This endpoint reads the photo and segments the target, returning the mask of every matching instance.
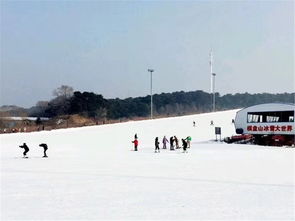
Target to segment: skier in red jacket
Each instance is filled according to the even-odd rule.
[[[136,139],[133,139],[135,140],[131,142],[134,143],[134,151],[137,151],[138,143],[137,137]]]

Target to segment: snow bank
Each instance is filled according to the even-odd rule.
[[[214,126],[222,127],[222,137],[235,135],[233,121],[236,110],[228,111],[162,119],[130,122],[108,125],[38,132],[0,135],[1,153],[1,219],[6,220],[16,219],[45,220],[64,219],[68,220],[103,219],[137,220],[148,219],[172,220],[218,219],[230,220],[253,219],[259,220],[268,219],[294,219],[294,149],[290,148],[215,143]],[[168,138],[175,135],[179,138],[192,137],[192,146],[186,155],[180,150],[173,151],[163,150],[158,154],[154,153],[154,139],[157,135],[161,139],[165,134]],[[29,159],[22,159],[22,149],[17,147],[25,141],[30,148]],[[133,147],[131,142],[137,132],[140,144],[138,152],[132,151]],[[37,145],[44,142],[49,146],[47,159],[42,158],[42,149]],[[209,125],[212,119],[215,126]],[[197,123],[193,128],[193,121]]]

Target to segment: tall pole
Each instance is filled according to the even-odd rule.
[[[151,113],[150,118],[153,119],[153,100],[152,95],[153,97],[152,84],[152,73],[155,71],[152,69],[148,69],[148,70],[150,73],[150,78],[151,76],[150,83],[150,90],[151,98],[151,102],[150,107],[151,105],[151,112],[150,110]]]
[[[213,103],[212,108],[214,113],[215,111],[215,102],[216,104],[215,97],[215,80],[216,74],[214,73],[212,73],[213,79]]]
[[[210,93],[213,93],[213,53],[211,49],[210,54],[210,59],[209,63],[210,67],[210,74],[211,78],[210,87]]]
[[[211,49],[210,54],[210,59],[209,63],[210,65],[210,69],[211,81],[210,92],[212,95],[212,112],[215,112],[215,78],[216,74],[214,73],[213,72],[213,53]]]

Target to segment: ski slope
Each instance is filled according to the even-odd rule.
[[[237,110],[228,111],[153,120],[131,122],[108,125],[46,131],[31,133],[6,134],[0,135],[1,153],[1,220],[108,220],[112,219],[127,220],[207,220],[211,219],[232,220],[295,220],[294,163],[294,148],[254,146],[249,145],[227,144],[215,142],[214,126],[222,127],[222,137],[235,134],[232,122]],[[154,140],[157,135],[160,141],[165,134],[168,138],[175,135],[180,139],[189,135],[193,138],[191,147],[186,154],[179,150],[173,151],[161,149],[161,153],[154,153]],[[25,141],[30,148],[29,159],[22,158],[23,149],[18,148]],[[139,138],[139,152],[133,151],[132,141],[136,132]],[[43,149],[37,145],[44,142],[49,146],[47,153],[50,158],[43,158]],[[209,125],[212,119],[215,126]],[[193,121],[197,123],[193,128]]]

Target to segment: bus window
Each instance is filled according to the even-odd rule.
[[[247,122],[250,123],[265,123],[282,122],[294,122],[294,111],[276,111],[278,112],[273,111],[271,112],[248,112],[247,118]]]

